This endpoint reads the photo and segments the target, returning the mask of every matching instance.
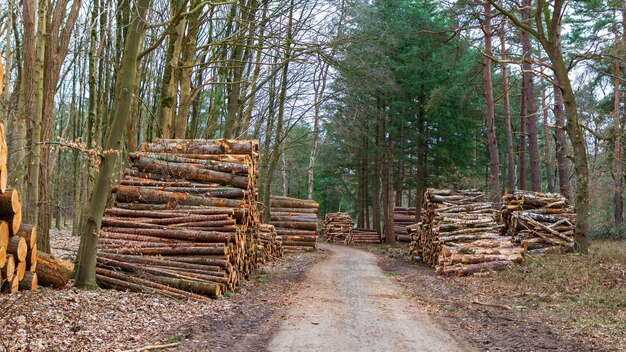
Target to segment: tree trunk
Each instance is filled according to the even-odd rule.
[[[372,161],[374,166],[373,177],[373,192],[372,196],[373,228],[378,232],[376,233],[382,234],[381,227],[381,221],[380,217],[381,211],[381,169],[380,156],[377,152]],[[382,143],[382,109],[379,105],[379,110],[377,113],[377,120],[375,126],[375,140],[374,147],[379,148]]]
[[[416,194],[416,208],[417,210],[421,209],[424,198],[425,187],[427,174],[427,151],[425,133],[426,128],[425,123],[426,113],[425,108],[425,104],[421,104],[418,108],[417,125],[418,130],[417,143],[417,171]],[[415,218],[416,223],[422,222],[421,215],[421,211],[416,211]],[[424,101],[424,96],[419,101]]]
[[[385,244],[396,244],[393,214],[394,204],[394,180],[393,176],[394,156],[394,144],[393,133],[389,133],[387,159],[385,174],[386,172],[385,197],[384,205],[385,209],[385,228]],[[393,117],[390,117],[389,127],[393,127]]]
[[[614,192],[613,199],[615,232],[620,235],[623,221],[623,205],[622,196],[623,188],[622,184],[623,178],[622,151],[621,141],[622,137],[622,129],[620,120],[621,116],[620,109],[620,82],[621,76],[619,59],[614,59],[614,138]],[[626,0],[623,1],[622,15],[626,15]],[[618,48],[621,44],[616,29],[616,42]],[[626,29],[626,17],[623,20],[623,29]]]
[[[509,87],[508,70],[506,60],[506,49],[505,32],[506,20],[503,19],[500,34],[502,65],[503,96],[503,106],[505,122],[505,131],[507,147],[506,151],[508,170],[507,186],[509,191],[513,191],[516,189],[515,170],[515,164],[511,118],[509,96]]]
[[[318,55],[318,63],[321,71],[319,79],[313,81],[314,87],[314,98],[313,105],[314,113],[313,134],[312,139],[313,137],[308,170],[308,199],[313,200],[314,180],[314,168],[318,150],[319,128],[319,124],[321,105],[323,100],[326,84],[327,75],[330,65],[326,64]]]
[[[15,152],[12,158],[13,177],[11,182],[23,197],[26,193],[26,180],[28,160],[27,145],[27,130],[29,126],[30,116],[33,116],[33,109],[35,85],[36,47],[36,32],[35,21],[37,8],[34,0],[24,0],[22,7],[23,43],[22,42],[23,62],[22,76],[20,84],[20,96],[18,104],[18,111],[15,119],[14,136],[14,143],[13,144]]]
[[[39,0],[39,5],[37,13],[37,47],[35,63],[35,85],[33,109],[33,113],[31,116],[31,139],[30,158],[27,183],[28,187],[27,198],[27,210],[25,213],[25,219],[31,223],[38,223],[39,209],[39,190],[41,154],[41,141],[42,119],[44,99],[44,70],[45,54],[47,38],[47,23],[49,0]]]
[[[182,59],[180,67],[181,72],[180,77],[180,101],[179,110],[176,119],[175,131],[174,138],[186,138],[187,134],[187,127],[189,116],[190,108],[197,94],[197,90],[192,91],[192,78],[194,59],[197,43],[197,39],[200,28],[200,17],[202,13],[202,7],[200,6],[200,0],[192,0],[190,6],[190,11],[192,11],[189,15],[187,32],[184,37],[184,42],[182,50]]]
[[[164,70],[161,89],[161,96],[159,108],[160,131],[159,136],[162,138],[172,138],[174,133],[175,126],[173,125],[177,94],[177,72],[186,21],[184,17],[178,17],[178,23],[172,26],[170,30]],[[170,0],[170,13],[175,14],[184,2],[181,0]]]
[[[395,205],[401,208],[403,199],[404,167],[403,159],[404,155],[404,150],[403,146],[404,140],[404,121],[401,122],[398,145],[399,147],[397,165],[396,189],[395,200]]]
[[[522,78],[524,82],[524,88],[526,92],[524,95],[525,99],[525,118],[527,133],[528,147],[530,167],[531,185],[531,190],[537,192],[541,192],[541,173],[539,151],[537,137],[537,114],[535,100],[532,67],[530,34],[526,31],[522,31],[521,38],[523,54],[522,71]],[[530,15],[532,0],[523,0],[522,9],[522,21],[530,24]]]
[[[556,153],[557,169],[559,180],[559,187],[560,193],[564,195],[567,199],[572,199],[570,180],[570,173],[569,162],[567,157],[565,133],[565,122],[563,100],[562,92],[559,86],[555,84],[553,87],[554,95],[554,114],[556,123],[555,126]]]
[[[518,167],[519,175],[517,178],[517,188],[521,190],[526,190],[526,89],[524,89],[524,81],[522,78],[522,86],[520,99],[519,128],[519,160]]]
[[[125,123],[130,111],[132,100],[132,94],[135,84],[137,65],[137,58],[142,35],[145,28],[145,23],[143,19],[151,0],[139,0],[126,36],[122,61],[116,81],[115,98],[113,109],[113,118],[104,149],[117,151],[121,150],[121,142]],[[117,157],[116,153],[109,153],[101,157],[101,165],[91,197],[90,205],[86,212],[81,229],[81,238],[78,256],[78,267],[76,282],[77,287],[93,289],[97,287],[95,275],[96,253],[101,222],[105,210],[111,182]]]
[[[274,173],[280,157],[280,150],[283,139],[282,135],[284,126],[285,105],[287,96],[288,83],[289,63],[291,59],[291,41],[293,38],[292,26],[293,22],[293,6],[294,0],[290,0],[289,15],[286,30],[286,36],[285,40],[286,44],[283,60],[285,63],[282,68],[280,91],[278,98],[278,110],[276,128],[275,127],[276,134],[274,140],[274,146],[272,150],[266,175],[266,179],[264,185],[264,190],[262,202],[265,206],[263,214],[263,220],[267,221],[270,217],[270,203],[271,185]]]
[[[496,209],[500,209],[501,199],[501,188],[499,174],[499,158],[495,128],[494,102],[493,97],[493,91],[491,73],[492,40],[491,17],[491,6],[487,1],[484,5],[485,16],[483,22],[482,30],[485,35],[485,55],[483,58],[483,80],[485,103],[485,118],[487,129],[487,133],[489,156],[490,163],[489,164],[490,176],[489,180],[490,188],[490,199]]]
[[[547,189],[549,193],[554,192],[554,176],[552,172],[551,161],[551,153],[550,142],[551,136],[549,131],[548,114],[548,107],[546,97],[546,86],[544,85],[541,92],[542,104],[543,125],[544,141],[544,167],[546,172],[547,178]]]

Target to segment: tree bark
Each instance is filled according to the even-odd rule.
[[[523,30],[521,36],[523,55],[522,70],[522,78],[524,82],[524,88],[526,92],[524,95],[525,99],[525,118],[527,134],[531,182],[531,190],[535,192],[541,192],[541,173],[539,151],[537,136],[537,113],[535,101],[531,52],[532,48],[530,38],[530,33]],[[523,0],[522,7],[522,21],[529,24],[530,22],[530,13],[532,4],[532,0]]]
[[[614,59],[614,135],[614,192],[613,199],[615,232],[620,235],[623,221],[623,203],[622,196],[623,188],[622,184],[623,180],[622,149],[621,141],[622,137],[621,117],[620,108],[620,83],[621,75],[620,64],[620,59]],[[626,0],[624,0],[622,9],[623,21],[623,29],[626,29],[626,4]],[[616,29],[616,46],[621,49],[620,54],[624,55],[621,51],[624,50],[622,41],[620,41]]]
[[[551,151],[550,142],[551,136],[549,131],[548,114],[548,107],[546,97],[546,86],[544,85],[541,92],[542,104],[543,127],[544,141],[544,167],[546,172],[547,180],[547,189],[549,193],[554,192],[554,176],[552,172],[551,161]]]
[[[503,19],[500,34],[501,51],[502,61],[502,71],[503,93],[503,110],[505,121],[505,131],[507,147],[506,152],[508,168],[507,186],[509,191],[513,191],[516,189],[515,168],[515,162],[511,119],[509,95],[509,83],[506,52],[505,29],[507,20]]]
[[[485,118],[487,129],[487,134],[490,164],[489,162],[490,177],[489,179],[490,189],[490,199],[496,209],[500,209],[501,199],[501,188],[499,174],[499,158],[495,128],[495,120],[493,92],[491,73],[492,40],[491,17],[491,6],[487,1],[484,5],[484,11],[485,11],[482,28],[485,38],[485,55],[483,58],[483,80],[485,103]]]
[[[517,188],[521,190],[526,190],[526,89],[524,89],[524,80],[522,79],[521,95],[520,97],[519,130],[519,160],[518,167],[519,175],[517,178]]]
[[[570,180],[570,173],[569,162],[567,157],[565,133],[565,120],[564,113],[563,98],[560,87],[556,83],[553,87],[554,101],[555,130],[556,152],[557,170],[559,181],[559,187],[560,193],[564,195],[567,199],[572,199]]]
[[[135,84],[137,65],[137,59],[141,37],[145,28],[145,23],[143,19],[150,4],[151,0],[139,0],[126,36],[122,61],[116,81],[115,98],[113,109],[113,119],[108,132],[105,150],[117,151],[121,150],[121,142],[125,123],[130,111],[132,100],[132,94]],[[81,238],[78,256],[78,269],[76,279],[76,287],[93,289],[97,288],[95,271],[96,261],[96,252],[102,217],[105,209],[116,160],[116,153],[108,153],[101,157],[101,167],[96,179],[95,186],[91,195],[90,205],[86,212],[81,229]]]

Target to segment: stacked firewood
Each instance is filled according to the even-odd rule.
[[[538,253],[561,253],[573,250],[574,244],[575,220],[575,209],[569,203],[567,199],[560,194],[552,193],[541,193],[525,191],[517,191],[517,192],[503,196],[502,215],[502,220],[505,226],[503,233],[512,238],[514,242],[521,244],[529,254]]]
[[[411,242],[411,237],[406,227],[415,223],[416,209],[415,207],[394,207],[393,215],[394,225],[394,230],[395,238],[397,242],[407,243]]]
[[[381,244],[380,238],[376,230],[371,229],[359,228],[354,228],[352,231],[353,244]]]
[[[323,232],[327,242],[336,243],[352,244],[353,240],[353,236],[352,232],[353,228],[353,221],[351,217],[348,213],[336,212],[338,213],[327,213],[325,217]]]
[[[20,290],[32,290],[38,288],[37,267],[38,252],[36,242],[36,226],[22,224],[22,207],[18,193],[15,189],[7,189],[7,162],[8,150],[4,130],[4,126],[0,124],[0,273],[1,291],[14,293]]]
[[[283,253],[282,244],[277,237],[275,228],[273,225],[265,224],[260,224],[258,230],[259,230],[258,237],[259,235],[259,240],[257,244],[257,263],[264,263],[274,258],[282,257]]]
[[[505,237],[491,239],[477,240],[468,243],[464,243],[456,246],[452,245],[443,245],[437,268],[437,274],[448,276],[454,275],[459,276],[470,275],[479,272],[494,270],[501,270],[508,267],[522,262],[523,258],[524,249],[512,243],[510,239]]]
[[[130,153],[131,165],[125,170],[119,186],[114,188],[115,198],[114,206],[106,210],[102,223],[98,253],[97,279],[103,286],[140,291],[151,291],[175,297],[189,297],[216,296],[235,287],[239,279],[248,275],[259,265],[259,245],[262,245],[255,191],[257,177],[258,141],[212,140],[160,140],[142,145],[141,152]]]
[[[430,189],[425,193],[424,204],[426,215],[422,223],[408,227],[413,234],[413,240],[410,246],[410,253],[430,265],[436,267],[439,274],[467,275],[480,271],[497,270],[522,260],[522,250],[515,248],[510,240],[499,235],[503,225],[497,224],[496,213],[491,203],[485,202],[485,197],[483,192],[476,190],[466,190],[462,191]]]
[[[276,233],[279,237],[282,245],[283,251],[288,252],[314,251],[317,247],[318,213],[319,204],[312,200],[304,200],[281,196],[271,196],[270,203],[271,215],[270,220],[270,224],[274,225]]]

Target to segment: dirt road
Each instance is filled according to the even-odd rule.
[[[374,255],[364,251],[342,246],[323,244],[320,248],[333,252],[330,257],[312,267],[308,275],[306,288],[297,294],[294,305],[290,309],[267,348],[271,351],[465,351],[473,350],[459,343],[430,320],[426,314],[410,303],[400,287],[388,277],[384,273],[378,266]]]

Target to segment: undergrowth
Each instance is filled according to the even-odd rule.
[[[481,282],[483,293],[506,296],[527,304],[529,314],[534,310],[541,310],[565,328],[585,333],[600,338],[604,337],[609,340],[626,342],[626,242],[620,241],[593,241],[588,255],[575,254],[555,255],[527,256],[525,265],[517,266],[488,277],[484,279],[493,283]]]

